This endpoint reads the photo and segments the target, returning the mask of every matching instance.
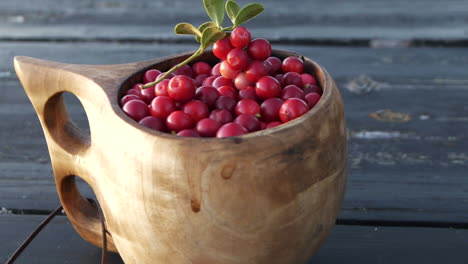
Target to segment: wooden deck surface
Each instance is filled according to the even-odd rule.
[[[349,174],[346,195],[336,226],[328,240],[310,263],[468,263],[468,3],[464,0],[418,0],[414,1],[358,0],[264,1],[267,9],[258,19],[247,24],[256,37],[266,37],[273,42],[274,48],[296,51],[316,60],[331,73],[342,93],[349,133]],[[151,59],[197,48],[190,39],[178,37],[172,33],[173,24],[183,20],[197,24],[205,21],[201,1],[95,0],[78,1],[30,0],[0,1],[0,263],[6,259],[43,217],[59,205],[44,136],[36,115],[14,72],[13,56],[22,55],[67,63],[90,64],[116,64]],[[61,216],[52,222],[16,263],[99,263],[100,251],[78,237],[65,217]],[[87,128],[86,117],[78,101],[71,94],[66,98],[70,114],[79,126]],[[89,197],[93,192],[81,181],[82,192]],[[109,263],[123,263],[115,253]],[[388,114],[397,119],[387,119]]]

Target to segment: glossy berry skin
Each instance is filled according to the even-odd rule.
[[[196,87],[196,83],[195,82],[192,78],[182,75],[178,75],[174,77],[169,81],[168,89],[167,91],[169,96],[173,99],[179,101],[187,101],[191,99],[195,96]]]
[[[205,118],[201,120],[196,124],[196,131],[203,137],[212,137],[216,136],[216,134],[221,125],[220,123],[212,119],[209,118]]]
[[[280,119],[283,123],[290,121],[301,116],[307,112],[309,111],[309,106],[303,100],[296,98],[292,98],[285,101],[284,102],[281,107],[279,111],[279,115]]]
[[[173,112],[167,117],[166,121],[166,125],[169,131],[173,131],[177,132],[181,131],[185,129],[189,129],[193,128],[194,124],[194,123],[191,117],[187,114],[182,111],[178,110]]]
[[[141,89],[141,94],[144,101],[148,104],[152,101],[155,96],[155,88],[153,87],[148,87],[150,88]]]
[[[169,81],[168,79],[164,79],[155,86],[155,95],[158,96],[169,96],[167,91],[168,89]]]
[[[123,96],[120,102],[121,107],[122,106],[129,101],[134,100],[142,100],[141,97],[140,97],[136,95],[130,94],[131,95],[127,95]]]
[[[179,136],[188,137],[200,137],[199,133],[196,131],[192,129],[185,129],[180,131],[176,134]]]
[[[231,44],[229,37],[226,37],[218,41],[214,44],[212,52],[218,58],[222,60],[225,60],[229,51],[233,49],[234,48]]]
[[[199,87],[196,91],[195,97],[195,99],[203,102],[206,103],[209,108],[213,107],[217,99],[219,98],[220,94],[216,88],[212,86],[207,85]]]
[[[224,78],[223,76],[218,76],[220,77],[216,77],[212,84],[213,87],[218,88],[222,86],[229,86],[234,87],[233,84],[232,80]]]
[[[309,74],[305,73],[301,74],[302,85],[304,85],[301,87],[306,87],[308,85],[317,85],[317,81],[315,77]]]
[[[236,106],[236,102],[232,97],[226,96],[220,96],[216,102],[215,104],[215,108],[218,109],[225,109],[229,111],[229,112],[233,112]]]
[[[235,111],[236,115],[247,114],[253,115],[254,116],[258,116],[260,113],[260,108],[259,104],[255,101],[250,99],[241,99],[237,104],[235,108]]]
[[[269,42],[265,39],[259,38],[251,41],[247,49],[247,51],[250,57],[255,60],[259,60],[263,61],[267,59],[267,58],[271,56],[271,46]]]
[[[147,116],[145,117],[139,121],[139,125],[140,124],[151,129],[162,132],[166,131],[166,126],[164,120],[151,116]]]
[[[265,100],[270,98],[277,97],[281,94],[281,87],[279,82],[274,77],[268,76],[263,76],[257,81],[255,89],[256,94],[260,99]]]
[[[205,79],[206,79],[210,76],[207,74],[199,74],[201,75],[197,75],[194,79],[197,87],[202,86]]]
[[[142,101],[143,99],[143,97],[141,93],[141,89],[139,88],[133,88],[128,90],[127,89],[126,95],[134,95],[138,96]]]
[[[261,111],[261,118],[262,120],[267,122],[278,121],[280,120],[279,115],[279,110],[284,101],[279,98],[271,98],[266,100],[260,105]]]
[[[220,70],[221,76],[227,79],[231,79],[231,80],[235,78],[240,71],[241,70],[236,70],[232,68],[226,60],[222,62],[220,66]]]
[[[139,121],[143,118],[149,115],[148,107],[146,103],[140,100],[132,100],[124,104],[122,108],[125,113],[134,120],[138,122]]]
[[[227,137],[238,136],[243,135],[248,133],[248,132],[245,128],[240,125],[236,123],[231,122],[231,123],[224,124],[224,125],[220,127],[220,128],[217,132],[216,137],[219,138]]]
[[[176,106],[174,102],[170,97],[166,96],[159,96],[155,98],[154,98],[150,105],[149,110],[150,114],[154,117],[165,120],[167,116],[171,113],[176,110]]]
[[[317,104],[321,97],[320,94],[316,93],[310,93],[305,96],[305,101],[308,105],[310,109],[311,109]]]
[[[239,100],[246,99],[250,99],[256,101],[258,100],[258,98],[255,91],[255,87],[251,86],[247,86],[247,87],[240,91],[239,90],[238,96]]]
[[[196,76],[204,74],[208,74],[208,76],[211,72],[212,68],[208,63],[201,61],[199,62],[194,63],[192,67],[193,73]]]
[[[321,88],[316,85],[306,85],[303,90],[306,95],[310,93],[319,93],[317,94],[322,95],[323,92]]]
[[[266,66],[263,61],[256,60],[254,61],[253,61],[247,66],[245,70],[245,74],[248,80],[255,82],[259,80],[262,77],[268,74],[268,70]]]
[[[282,90],[281,94],[281,98],[282,100],[286,100],[290,98],[298,98],[304,100],[305,98],[305,96],[304,91],[295,85],[288,85]]]
[[[266,59],[266,63],[267,62],[270,64],[269,75],[274,75],[280,71],[281,69],[282,62],[279,58],[275,57],[270,57]]]
[[[260,130],[261,126],[260,122],[255,116],[246,114],[242,114],[238,116],[237,116],[234,122],[240,125],[245,128],[248,132],[252,132]]]
[[[235,100],[237,100],[238,94],[237,96],[237,91],[233,88],[229,86],[221,86],[222,87],[218,88],[218,91],[221,96],[227,96],[231,97]]]
[[[235,78],[234,81],[234,85],[238,90],[242,90],[249,86],[251,86],[255,84],[247,78],[245,73],[244,72],[240,72]]]
[[[304,70],[304,66],[303,62],[300,58],[292,56],[290,56],[283,60],[281,67],[281,68],[284,73],[291,72],[302,73]]]
[[[299,87],[302,87],[302,81],[301,76],[299,73],[293,72],[286,72],[282,77],[281,82],[280,82],[282,87],[285,87],[289,85],[295,85]]]
[[[224,109],[221,110],[219,109],[215,110],[213,110],[210,114],[209,118],[214,120],[221,124],[222,125],[233,121],[233,117],[231,113],[228,110]]]
[[[246,51],[242,49],[238,48],[233,48],[227,55],[226,61],[230,66],[233,70],[242,70],[249,64],[250,58]]]
[[[244,27],[237,27],[231,32],[230,39],[231,45],[235,47],[236,48],[244,48],[248,46],[251,40],[251,35],[249,31]]]
[[[177,75],[184,75],[188,77],[193,78],[193,72],[192,68],[188,65],[187,64],[180,67],[180,68],[174,71],[174,74]]]
[[[220,64],[222,63],[218,63],[214,65],[211,71],[211,76],[220,76],[221,74],[219,68],[220,70]]]
[[[214,81],[217,77],[218,76],[211,76],[207,77],[207,78],[203,80],[202,85],[202,86],[209,85],[207,86],[212,86]]]
[[[151,70],[146,71],[143,77],[143,82],[145,83],[154,82],[156,79],[161,73],[161,71],[155,69],[151,69]]]
[[[195,100],[194,100],[187,102],[183,107],[183,112],[187,114],[191,117],[193,121],[197,122],[203,118],[207,118],[209,114],[209,110],[207,105],[203,102]]]
[[[283,123],[278,121],[275,121],[271,122],[266,125],[266,129],[275,127],[283,124]]]

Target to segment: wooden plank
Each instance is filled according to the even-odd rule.
[[[403,264],[412,263],[440,264],[438,263],[464,264],[468,258],[468,253],[465,249],[468,242],[468,230],[462,229],[438,228],[416,228],[337,225],[316,255],[309,262],[310,264],[329,263],[327,264],[344,263],[350,260],[354,263],[371,263],[388,264],[399,263]],[[48,225],[30,245],[16,263],[47,263],[51,264],[60,263],[100,263],[100,250],[81,239],[73,229],[66,217],[59,216]],[[4,262],[29,232],[33,230],[44,216],[25,215],[21,216],[1,215],[0,220],[1,237],[0,242],[0,261]],[[108,263],[112,264],[123,263],[117,254],[110,254]]]
[[[464,67],[468,62],[468,49],[456,48],[437,48],[385,49],[285,46],[279,48],[292,49],[315,58],[329,70],[341,87],[346,109],[347,125],[350,133],[349,152],[350,171],[347,191],[340,219],[352,219],[378,221],[402,221],[465,222],[468,217],[468,179],[465,172],[468,167],[468,144],[466,133],[468,129],[468,110],[465,99],[468,95],[468,76]],[[47,151],[41,128],[30,103],[19,84],[10,65],[4,65],[0,67],[3,94],[0,101],[0,207],[29,210],[52,210],[58,203]],[[65,62],[95,64],[117,63],[144,60],[190,49],[191,45],[150,45],[79,43],[38,43],[0,43],[0,61],[11,61],[13,55],[26,55]],[[384,109],[407,114],[412,118],[409,122],[389,122],[376,120],[368,115]],[[86,128],[86,119],[76,100],[70,100],[70,111],[79,125]],[[86,188],[84,194],[91,196],[93,192]],[[359,94],[367,89],[371,92]]]
[[[286,41],[294,39],[307,40],[333,40],[344,41],[382,39],[418,39],[450,41],[467,39],[466,33],[468,4],[462,0],[450,0],[444,1],[430,0],[409,2],[404,0],[386,1],[361,0],[346,2],[337,0],[325,1],[316,0],[306,1],[286,1],[258,0],[266,5],[266,12],[248,24],[255,36],[268,38],[272,40]],[[173,41],[178,38],[171,32],[174,24],[185,21],[198,25],[208,19],[200,1],[157,1],[139,0],[77,1],[65,0],[59,5],[53,0],[43,0],[39,6],[32,0],[20,0],[13,2],[4,0],[0,5],[0,39],[29,39],[90,40],[94,39],[121,40],[144,40]],[[250,2],[241,0],[241,6]]]

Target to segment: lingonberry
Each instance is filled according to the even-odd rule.
[[[220,67],[221,63],[218,63],[214,65],[211,71],[211,76],[219,76],[221,75],[220,71]]]
[[[306,85],[306,87],[304,87],[304,92],[305,94],[314,93],[319,93],[317,94],[322,95],[323,92],[321,88],[316,85]]]
[[[221,96],[227,96],[231,97],[235,100],[237,100],[238,94],[237,96],[237,91],[233,88],[229,86],[221,86],[222,87],[218,88],[218,91]]]
[[[260,108],[259,104],[255,101],[250,99],[243,99],[239,101],[235,107],[235,111],[236,115],[247,114],[253,115],[254,116],[258,116],[260,113]]]
[[[213,107],[217,99],[219,98],[220,94],[216,88],[212,86],[206,85],[200,87],[196,90],[195,99],[196,99],[205,103],[206,103],[209,108]]]
[[[286,100],[290,98],[298,98],[304,100],[305,96],[304,91],[295,85],[287,85],[281,92],[281,98],[282,100]]]
[[[231,80],[235,78],[240,71],[241,70],[236,70],[232,68],[226,60],[222,62],[220,66],[220,70],[221,76],[227,79],[231,79]]]
[[[213,81],[212,86],[215,86],[213,87],[218,88],[222,86],[229,86],[233,87],[233,83],[231,79],[227,79],[222,76],[218,76],[220,77],[215,77],[217,78]]]
[[[320,94],[316,93],[310,93],[305,96],[305,102],[308,104],[309,108],[312,108],[317,104],[321,97]]]
[[[212,51],[214,55],[218,58],[222,60],[225,60],[227,55],[228,54],[230,50],[234,48],[231,44],[229,37],[226,37],[216,42],[213,47]]]
[[[315,77],[307,73],[302,73],[304,74],[301,74],[302,85],[304,85],[301,87],[307,87],[309,85],[317,85],[317,82]]]
[[[265,39],[259,38],[251,41],[247,49],[247,51],[249,55],[252,59],[265,61],[271,54],[271,46],[269,42]]]
[[[231,45],[237,48],[244,48],[248,46],[251,40],[251,35],[249,31],[244,27],[237,27],[231,32],[230,39]]]
[[[166,125],[169,130],[169,131],[173,131],[177,132],[181,131],[185,129],[189,129],[193,128],[194,123],[191,117],[187,114],[182,111],[178,110],[173,112],[167,117],[166,121]]]
[[[247,78],[245,73],[244,72],[240,72],[235,78],[234,81],[234,85],[238,90],[242,90],[246,88],[248,86],[252,86],[253,84],[253,82],[252,82]]]
[[[183,111],[187,114],[196,122],[204,118],[207,118],[209,114],[209,110],[207,105],[203,102],[201,101],[193,100],[191,101],[186,103],[183,107]]]
[[[203,85],[204,80],[208,78],[210,76],[207,74],[199,74],[201,75],[197,75],[194,79],[197,86],[198,87]]]
[[[169,80],[170,79],[165,79],[160,82],[161,83],[156,84],[155,89],[155,95],[158,96],[169,96],[167,90],[168,90]]]
[[[192,69],[195,76],[201,75],[204,74],[208,74],[208,76],[211,72],[212,68],[208,63],[201,61],[193,64]]]
[[[148,104],[152,101],[155,96],[155,88],[153,87],[149,87],[151,88],[141,89],[141,94],[144,101]]]
[[[225,109],[229,111],[229,112],[233,112],[236,106],[236,102],[232,97],[226,96],[220,96],[215,103],[215,108],[218,109]]]
[[[176,106],[174,102],[170,97],[166,96],[158,96],[153,99],[150,105],[149,110],[151,116],[161,119],[165,120],[167,116],[171,113],[176,110]]]
[[[242,70],[249,64],[250,58],[246,51],[240,48],[233,48],[227,55],[226,61],[230,66],[233,70]],[[221,72],[222,66],[222,64],[220,70],[222,75],[223,75],[222,70]]]
[[[172,73],[170,74],[163,79],[170,79],[174,77],[175,75],[176,74]],[[163,72],[155,79],[158,80],[161,78],[162,78],[162,76],[166,73],[164,72]]]
[[[216,134],[216,137],[219,138],[244,135],[248,133],[248,132],[245,128],[238,124],[233,122],[225,124],[224,125],[220,127]]]
[[[193,98],[195,94],[196,89],[196,85],[195,81],[191,78],[183,75],[178,75],[174,77],[169,81],[168,90],[168,95],[175,100],[180,101],[187,101]]]
[[[161,71],[155,69],[151,69],[151,70],[146,71],[143,77],[143,82],[145,83],[154,82],[156,79],[161,73]]]
[[[272,122],[271,122],[266,125],[266,129],[278,126],[284,123],[278,121],[274,121]]]
[[[255,87],[251,86],[248,86],[243,89],[244,90],[239,91],[238,96],[239,100],[246,99],[250,99],[256,101],[258,100],[258,98],[255,91]]]
[[[177,75],[184,75],[188,77],[193,78],[194,74],[192,68],[188,65],[186,64],[174,71],[174,74]]]
[[[136,95],[130,94],[131,95],[127,95],[123,96],[121,100],[120,101],[120,105],[122,106],[127,102],[133,100],[142,100],[142,98]]]
[[[309,109],[309,106],[303,100],[296,98],[291,98],[285,101],[284,101],[280,108],[279,113],[280,120],[284,123],[292,120],[301,116],[306,113]]]
[[[279,110],[284,101],[279,98],[271,98],[266,100],[262,103],[260,107],[261,111],[261,119],[267,122],[278,121],[280,120],[279,115]]]
[[[299,58],[294,56],[290,56],[283,60],[281,67],[281,68],[284,73],[291,72],[302,73],[304,70],[304,66],[303,61]]]
[[[270,76],[263,76],[257,81],[255,89],[256,94],[260,99],[265,100],[269,98],[278,97],[281,93],[281,87],[279,82],[274,78]]]
[[[234,122],[240,125],[245,128],[248,132],[252,132],[260,130],[261,127],[260,122],[255,116],[247,114],[242,114],[238,116],[237,116]]]
[[[122,108],[125,113],[130,117],[136,121],[138,122],[139,121],[143,118],[149,115],[148,106],[146,103],[140,100],[131,100],[124,104]]]
[[[208,118],[204,118],[199,121],[198,122],[196,125],[196,130],[201,136],[206,137],[214,137],[221,126],[222,125],[218,122],[212,119]]]
[[[245,72],[247,79],[253,82],[255,82],[262,77],[268,74],[268,70],[263,61],[258,60],[254,60],[246,67]]]
[[[127,90],[126,95],[135,95],[142,99],[143,101],[143,97],[141,93],[141,89],[139,88],[134,88]]]
[[[282,62],[279,58],[275,57],[270,57],[266,59],[266,63],[267,61],[271,66],[269,71],[269,75],[274,75],[280,71],[281,69]]]
[[[147,116],[145,117],[139,121],[139,125],[140,124],[144,126],[157,131],[164,132],[166,131],[166,126],[164,120],[151,116]]]
[[[218,76],[211,76],[207,77],[207,78],[203,80],[202,85],[202,86],[209,85],[207,86],[212,86],[214,81],[217,77]]]
[[[286,72],[282,77],[281,82],[280,82],[282,87],[285,87],[292,84],[293,85],[297,85],[295,86],[301,87],[302,83],[302,80],[300,74],[295,72]]]
[[[218,122],[221,125],[228,123],[233,121],[233,118],[232,113],[225,109],[216,109],[211,112],[209,118],[214,120]]]
[[[200,137],[199,133],[196,131],[192,129],[185,129],[180,131],[176,134],[179,136],[188,137]]]

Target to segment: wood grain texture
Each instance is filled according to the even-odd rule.
[[[341,89],[346,109],[347,126],[350,130],[349,152],[350,162],[350,174],[347,191],[340,219],[411,221],[458,222],[468,218],[468,181],[466,177],[468,142],[466,138],[468,109],[465,102],[468,91],[468,76],[464,67],[468,62],[468,52],[462,48],[435,48],[387,49],[281,46],[285,49],[294,49],[317,60],[329,70]],[[0,207],[30,210],[53,210],[58,204],[48,153],[42,130],[31,105],[18,81],[11,64],[0,64],[0,75],[2,95],[0,99],[0,154]],[[78,44],[2,43],[0,47],[0,61],[12,61],[12,56],[20,54],[73,63],[97,64],[102,63],[111,64],[142,60],[164,56],[191,49],[192,45],[150,45],[82,43]],[[410,114],[412,118],[408,123],[383,122],[370,118],[369,114],[385,108]],[[369,94],[357,94],[347,89],[347,85],[358,79],[359,75],[365,75],[379,83],[378,89],[371,89]],[[78,101],[65,96],[71,115],[80,127],[86,127],[86,118]],[[91,196],[89,189],[84,191],[85,196]]]
[[[149,263],[160,262],[183,263],[305,263],[317,249],[334,224],[343,199],[347,169],[346,135],[343,106],[339,92],[329,74],[310,59],[305,59],[305,71],[315,75],[324,92],[320,101],[309,113],[280,127],[233,138],[219,139],[178,137],[158,132],[139,126],[122,112],[118,103],[122,94],[136,83],[150,66],[164,71],[191,55],[186,54],[139,63],[100,66],[63,64],[24,57],[15,57],[15,70],[38,115],[46,137],[59,196],[67,215],[75,228],[83,238],[98,246],[102,243],[97,212],[78,192],[73,174],[90,183],[105,214],[110,249],[119,252],[126,263]],[[70,92],[77,96],[86,111],[91,135],[84,134],[69,118],[63,100],[62,92]],[[273,55],[283,59],[294,54],[289,52],[273,51]],[[214,56],[209,51],[199,59],[205,61],[214,61]]]
[[[465,249],[468,242],[468,231],[463,229],[383,227],[375,226],[349,226],[337,225],[333,229],[329,237],[314,257],[307,264],[341,264],[347,262],[367,264],[392,264],[396,263],[407,264],[423,262],[429,264],[449,263],[454,264],[465,264],[468,254]],[[33,242],[17,261],[18,264],[64,264],[100,263],[100,250],[81,239],[75,231],[66,217],[59,216],[52,221]],[[3,263],[29,232],[35,228],[44,217],[31,215],[20,216],[0,215],[0,228],[1,232],[0,249],[0,262]],[[123,263],[117,254],[110,253],[108,264],[119,264]]]
[[[323,39],[347,41],[358,40],[391,39],[464,40],[468,39],[466,34],[468,4],[462,0],[449,0],[445,1],[427,0],[410,1],[358,0],[346,2],[337,0],[285,1],[260,0],[266,7],[266,12],[248,24],[257,37],[266,37],[272,40],[312,40]],[[4,1],[0,5],[0,39],[32,39],[87,40],[97,39],[114,40],[143,40],[174,41],[179,38],[172,33],[172,29],[176,23],[184,21],[199,25],[208,19],[200,1],[183,1],[113,0],[63,1],[58,6],[55,0],[43,0],[39,6],[33,0],[19,0],[14,2]],[[243,5],[250,1],[238,1]]]

